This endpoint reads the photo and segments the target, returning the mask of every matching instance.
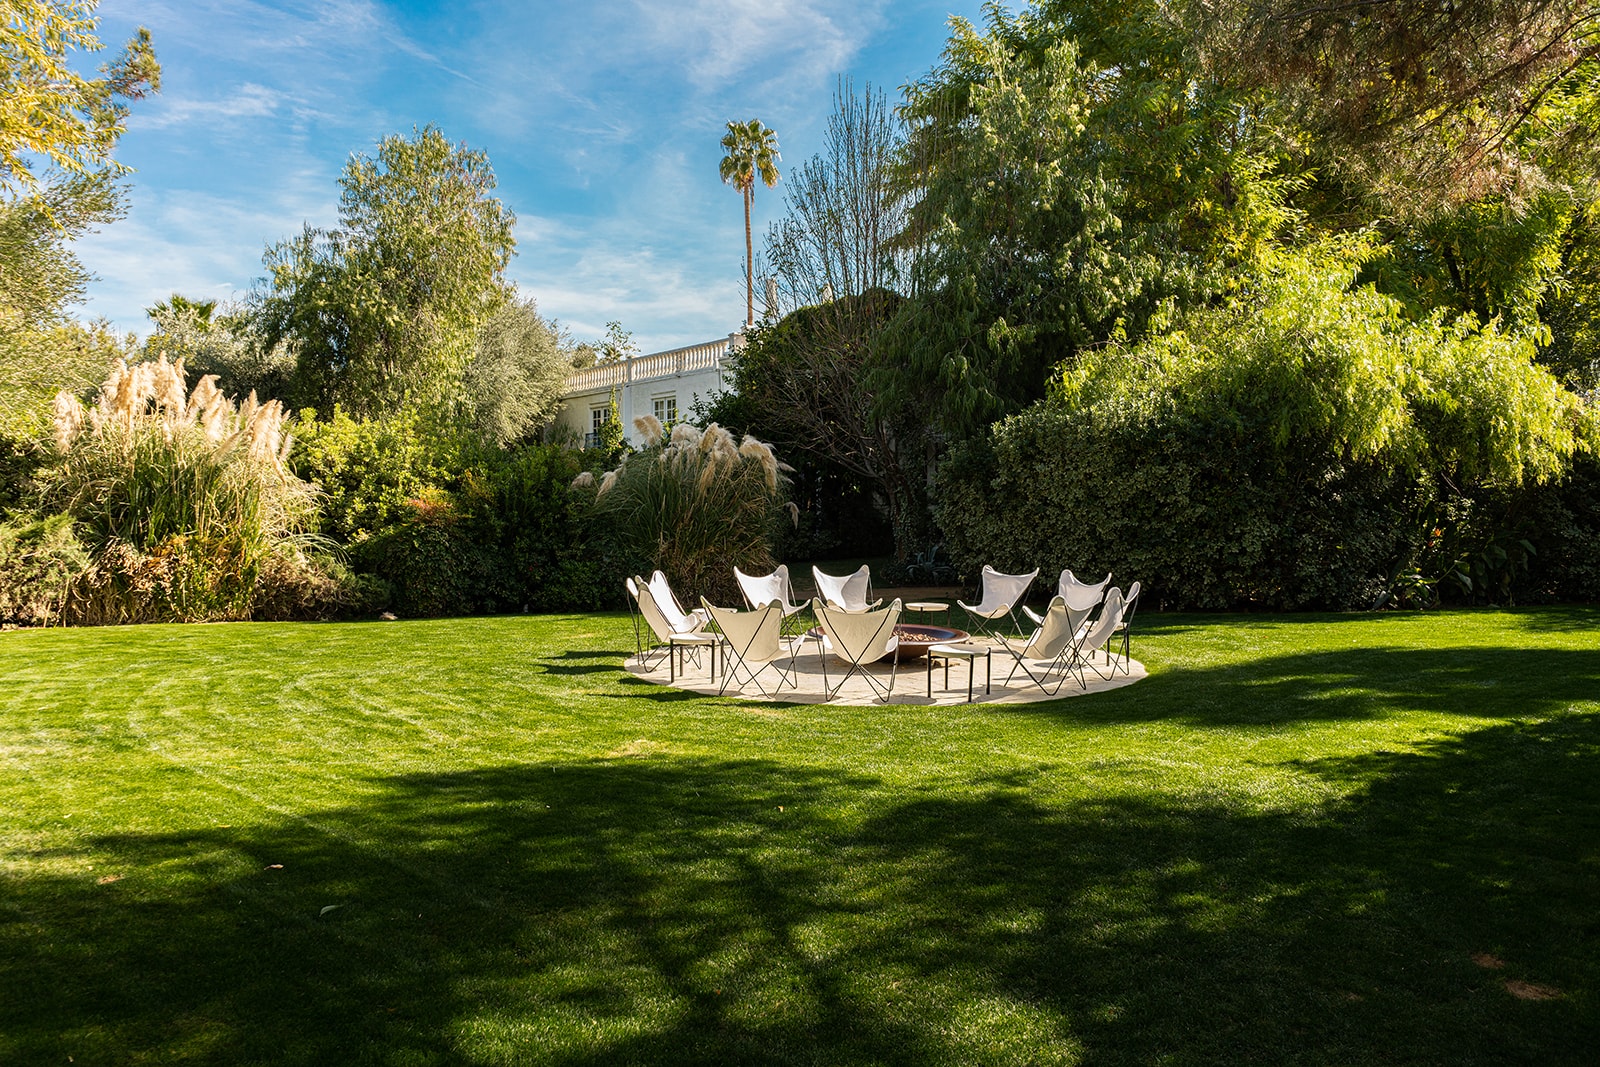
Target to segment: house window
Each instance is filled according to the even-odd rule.
[[[664,426],[671,426],[677,419],[676,395],[674,394],[653,398],[653,413],[656,418]]]
[[[584,445],[588,448],[600,447],[603,439],[603,429],[611,420],[611,409],[609,404],[601,406],[591,407],[591,430],[585,437]]]

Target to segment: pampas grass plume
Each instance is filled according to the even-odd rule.
[[[647,414],[633,419],[633,425],[640,436],[642,445],[647,448],[652,447],[661,441],[665,433],[662,423],[652,414]]]
[[[571,487],[575,489],[592,487],[595,483],[595,479],[593,473],[589,471],[582,471],[571,481]]]
[[[81,432],[85,416],[84,408],[75,396],[64,391],[57,394],[53,404],[53,418],[55,429],[55,442],[58,450],[64,453],[68,451]]]

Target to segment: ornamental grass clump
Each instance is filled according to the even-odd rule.
[[[304,555],[316,506],[314,487],[291,474],[285,463],[292,443],[280,402],[259,403],[253,393],[239,405],[220,392],[212,375],[187,390],[182,362],[161,360],[117,367],[87,410],[72,394],[59,393],[54,404],[55,444],[61,459],[41,477],[45,504],[71,515],[95,562],[76,584],[65,613],[70,622],[247,619],[263,572],[281,583],[297,574],[311,578],[317,569]]]
[[[594,515],[627,552],[644,564],[662,569],[687,599],[704,595],[716,603],[740,603],[733,568],[758,573],[772,570],[771,535],[783,511],[784,472],[790,469],[779,461],[770,446],[747,434],[741,442],[714,422],[703,429],[681,422],[668,433],[652,415],[634,420],[643,448],[597,479],[582,474],[573,482],[574,488],[592,487],[595,492]]]

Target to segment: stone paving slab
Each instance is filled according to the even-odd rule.
[[[1103,679],[1087,668],[1084,673],[1088,688],[1080,688],[1075,676],[1067,678],[1053,696],[1028,680],[1019,669],[1007,684],[1015,659],[1002,648],[993,647],[993,692],[984,694],[984,665],[977,661],[972,703],[1013,704],[1081,696],[1128,686],[1148,676],[1141,662],[1112,655],[1118,674]],[[948,691],[944,687],[944,667],[934,666],[932,699],[928,697],[926,665],[922,657],[900,663],[890,703],[931,706],[964,704],[967,697],[967,667],[963,659],[950,662]],[[771,696],[764,696],[749,682],[737,689],[730,687],[724,695],[731,698],[788,703],[824,703],[823,666],[816,643],[806,642],[797,657],[798,687],[783,686],[781,694],[773,692],[779,676],[772,668],[762,669],[757,678]],[[698,667],[690,661],[674,687],[703,695],[716,695],[723,679],[720,656],[716,684],[710,682],[708,655],[702,651]],[[881,705],[881,701],[862,678],[853,676],[831,703],[853,706]],[[636,656],[627,658],[625,668],[640,679],[665,686],[669,684],[669,670],[665,657],[647,671]],[[826,669],[831,684],[836,685],[848,666],[830,656]],[[882,686],[890,681],[890,665],[886,662],[872,665],[869,670]],[[1112,674],[1105,654],[1097,650],[1091,657],[1102,673]],[[1062,675],[1043,676],[1045,684],[1054,689]]]

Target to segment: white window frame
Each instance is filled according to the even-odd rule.
[[[678,420],[677,396],[675,392],[652,397],[652,414],[661,422],[664,427],[669,427]]]

